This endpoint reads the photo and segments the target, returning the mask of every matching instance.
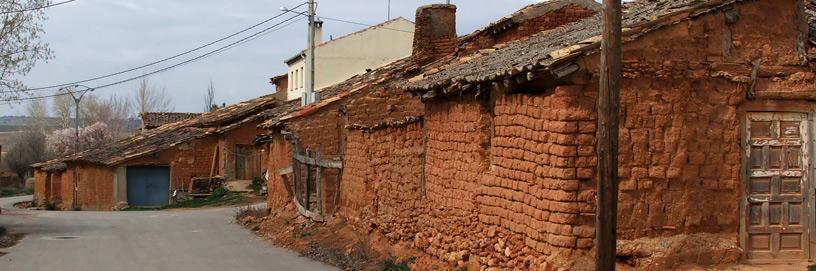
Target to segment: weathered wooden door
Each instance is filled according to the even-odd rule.
[[[261,163],[261,157],[258,148],[252,145],[235,145],[235,178],[239,180],[251,180],[256,177],[259,177],[263,175],[263,171]]]
[[[810,226],[811,212],[809,206],[808,192],[810,187],[808,167],[810,161],[809,152],[809,128],[808,115],[804,113],[762,112],[753,112],[748,114],[746,131],[747,179],[744,204],[746,204],[742,218],[744,224],[742,236],[746,251],[746,256],[750,259],[807,259],[809,255]]]

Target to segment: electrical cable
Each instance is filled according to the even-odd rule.
[[[140,66],[128,69],[118,72],[106,75],[91,78],[73,82],[43,87],[30,88],[21,90],[9,91],[0,91],[0,93],[7,93],[24,92],[40,90],[49,90],[55,88],[67,86],[89,82],[107,78],[138,70],[175,59],[180,57],[200,50],[241,34],[282,16],[289,12],[282,12],[282,13],[260,22],[254,25],[219,39],[200,46],[175,55]],[[294,8],[302,7],[306,3],[302,3]]]
[[[282,29],[292,23],[287,24],[282,27],[275,29],[273,29],[299,17],[298,15],[295,15],[251,35],[194,58],[148,73],[138,76],[133,77],[107,84],[93,87],[94,90],[99,89],[106,88],[117,85],[140,79],[151,75],[160,73],[194,62],[211,56],[233,48],[252,40],[256,39],[263,35]],[[0,100],[2,102],[8,102],[4,104],[9,104],[12,102],[49,98],[71,94],[67,92],[63,93],[30,97],[7,99]]]
[[[233,48],[235,44],[236,45],[240,43],[248,40],[252,38],[260,35],[268,31],[289,21],[297,18],[297,16],[294,16],[274,25],[254,34],[231,43],[209,52],[205,54],[167,67],[151,72],[142,75],[129,78],[100,86],[94,87],[94,89],[101,89],[125,83],[143,78],[151,75],[156,74],[170,70],[205,58]]]
[[[332,21],[342,22],[345,23],[358,25],[365,26],[369,27],[376,26],[376,25],[367,24],[363,23],[346,20],[328,17],[322,16],[318,16],[318,18],[324,19]],[[414,31],[403,30],[399,29],[390,28],[384,27],[380,27],[383,29],[391,30],[396,31],[407,33],[414,33]]]

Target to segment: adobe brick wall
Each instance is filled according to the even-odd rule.
[[[457,48],[456,17],[456,13],[457,7],[454,5],[436,4],[419,7],[416,12],[413,52],[412,55],[415,62],[422,64],[429,63],[442,57],[456,52]]]
[[[228,179],[226,180],[234,180],[236,177],[236,145],[251,145],[257,135],[264,133],[262,129],[256,127],[261,124],[261,120],[255,120],[244,124],[223,134],[219,137],[218,144],[223,151],[226,146],[226,159],[224,159],[224,153],[220,154],[218,167],[220,171],[225,171],[222,175]]]
[[[50,174],[51,181],[51,185],[46,189],[50,190],[48,197],[48,200],[52,203],[57,204],[61,202],[63,198],[62,189],[63,176],[63,172],[54,172]]]
[[[43,205],[49,200],[48,193],[48,188],[46,184],[50,173],[44,171],[38,170],[34,170],[33,179],[34,177],[34,183],[33,202],[38,205]]]
[[[61,181],[59,187],[59,193],[62,200],[61,201],[55,200],[56,205],[57,209],[68,210],[72,208],[74,198],[73,193],[73,185],[74,177],[73,173],[70,169],[60,173],[61,177]]]
[[[407,242],[427,253],[454,264],[505,269],[543,269],[569,265],[576,257],[591,254],[594,234],[596,105],[598,84],[598,59],[597,55],[581,58],[578,64],[587,71],[588,79],[578,79],[579,85],[563,86],[548,90],[529,89],[529,94],[492,94],[490,99],[465,95],[432,101],[424,104],[424,122],[401,127],[369,131],[350,130],[323,142],[333,141],[344,148],[345,169],[341,186],[340,214],[364,230],[378,230],[395,242]],[[666,27],[624,46],[624,74],[621,111],[619,237],[625,239],[707,232],[733,235],[736,240],[739,225],[740,171],[740,120],[745,109],[748,85],[740,77],[718,74],[717,65],[726,63],[750,68],[753,59],[763,59],[763,67],[799,64],[793,0],[777,2],[755,1],[735,6],[742,18],[734,24],[726,24],[725,11],[711,13],[692,21]],[[378,105],[401,104],[409,101],[381,102],[391,96],[388,89],[372,89],[365,95],[348,99],[345,116],[332,116],[330,110],[296,121],[300,138],[317,135],[318,127],[335,129],[332,119],[351,124],[373,124],[376,120],[416,114],[413,105],[386,113]],[[806,82],[808,80],[760,78],[760,91],[779,79]],[[731,40],[731,46],[723,46],[723,40]]]
[[[363,228],[376,228],[387,237],[394,241],[412,241],[418,230],[418,220],[423,213],[422,194],[423,132],[422,123],[416,123],[403,127],[394,127],[370,132],[354,130],[348,132],[348,140],[345,155],[345,165],[340,193],[340,214],[354,224]]]
[[[114,198],[113,175],[113,170],[107,167],[83,164],[71,165],[72,169],[68,170],[69,176],[73,176],[74,171],[78,173],[77,192],[77,197],[78,207],[82,210],[112,210],[116,205]],[[62,207],[65,209],[71,207],[71,204]]]
[[[291,185],[292,181],[288,176],[286,180],[279,174],[279,170],[291,166],[292,162],[290,143],[286,141],[279,131],[275,130],[272,141],[266,144],[266,152],[268,155],[266,166],[268,172],[268,192],[267,201],[269,209],[278,210],[282,210],[291,204],[292,195],[287,184]]]
[[[211,171],[213,154],[217,145],[218,140],[217,136],[210,136],[203,138],[194,140],[160,152],[156,154],[132,160],[122,164],[123,167],[134,166],[171,166],[170,186],[170,190],[182,189],[187,190],[189,187],[191,178],[196,177],[208,177]],[[111,177],[110,182],[114,181]]]

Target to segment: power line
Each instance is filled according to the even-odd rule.
[[[377,25],[374,25],[363,23],[346,20],[328,17],[322,16],[318,16],[319,18],[328,20],[333,21],[341,22],[345,23],[358,25],[370,27],[375,26]],[[381,27],[379,28],[390,30],[402,32],[407,33],[414,33],[414,31],[405,30],[392,28],[385,27]]]
[[[60,92],[55,94],[45,95],[30,97],[23,97],[19,98],[7,99],[2,100],[2,104],[0,105],[9,105],[13,104],[17,102],[28,101],[42,99],[51,98],[60,96],[69,95],[73,93],[79,93],[75,91],[67,91],[65,92]]]
[[[152,72],[103,85],[92,88],[95,89],[102,89],[136,80],[152,75],[160,73],[188,64],[214,55],[233,48],[272,32],[279,30],[295,22],[284,25],[286,23],[299,17],[299,15],[295,15],[251,35],[199,56]],[[71,94],[69,92],[29,97],[8,99],[0,100],[8,104],[15,102],[49,98]],[[273,29],[277,27],[283,25],[281,28]]]
[[[10,11],[6,11],[0,12],[0,14],[6,14],[19,13],[38,10],[52,7],[65,4],[72,2],[74,2],[77,0],[67,0],[69,1],[57,2],[59,3],[49,4],[44,6],[31,8],[19,10]]]
[[[100,89],[109,87],[125,83],[143,78],[151,75],[156,74],[170,70],[211,56],[233,48],[238,44],[258,36],[270,30],[287,22],[297,18],[298,16],[296,15],[274,25],[264,29],[252,35],[246,37],[239,40],[226,45],[202,55],[155,71],[145,74],[118,81],[100,86],[94,87],[94,89]],[[283,28],[279,28],[272,31],[276,31]]]
[[[283,12],[279,14],[242,30],[219,39],[186,51],[175,55],[140,66],[128,69],[118,72],[106,75],[91,78],[78,81],[43,87],[30,88],[21,90],[7,91],[0,91],[0,93],[5,93],[24,92],[40,90],[49,90],[55,88],[90,82],[112,77],[138,70],[175,59],[180,57],[200,50],[241,34],[282,16],[288,12]],[[302,7],[306,3],[302,3],[294,8]]]

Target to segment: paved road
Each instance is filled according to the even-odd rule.
[[[273,270],[333,270],[337,269],[301,257],[288,250],[271,247],[248,231],[232,222],[233,209],[216,209],[184,211],[126,212],[56,212],[13,210],[12,203],[28,199],[25,197],[0,199],[0,206],[4,209],[0,217],[0,224],[16,232],[29,233],[17,246],[2,251],[10,253],[0,257],[0,270],[87,271],[150,271],[154,270],[189,271],[222,270],[226,271]],[[61,237],[78,238],[60,241]]]

